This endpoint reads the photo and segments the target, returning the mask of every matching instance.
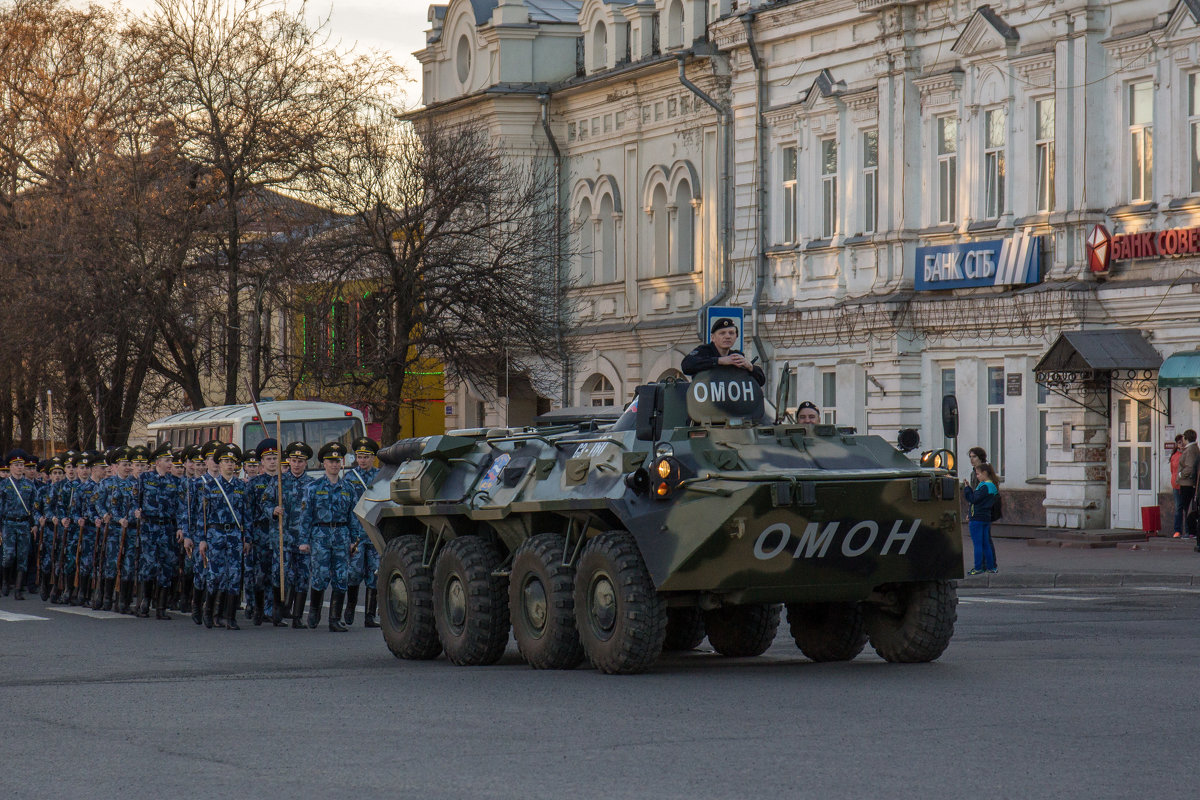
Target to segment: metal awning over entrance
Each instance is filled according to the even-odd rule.
[[[1108,329],[1071,331],[1061,334],[1034,368],[1037,384],[1081,406],[1109,418],[1111,403],[1111,392],[1115,391],[1170,417],[1169,404],[1160,402],[1155,374],[1163,363],[1162,357],[1144,337],[1141,331],[1133,329]]]
[[[1164,360],[1159,369],[1158,384],[1159,388],[1185,388],[1200,387],[1200,351],[1190,351],[1173,354]]]

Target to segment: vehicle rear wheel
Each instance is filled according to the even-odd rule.
[[[780,620],[781,606],[777,604],[753,604],[755,605],[728,606],[704,612],[704,623],[710,643],[717,652],[728,657],[748,657],[761,655],[770,647],[775,638]]]
[[[851,660],[861,653],[867,641],[860,604],[856,602],[830,602],[826,603],[791,603],[786,606],[790,631],[798,647],[805,656],[816,662],[845,661]]]
[[[438,636],[449,660],[456,665],[465,666],[494,664],[503,654],[508,642],[509,627],[508,598],[504,578],[492,575],[501,560],[499,550],[489,542],[477,536],[465,536],[448,541],[434,565],[433,586],[433,607]]]
[[[698,607],[667,608],[667,625],[663,651],[692,651],[702,643],[706,635],[703,614]]]
[[[957,595],[954,583],[950,581],[931,581],[917,583],[895,584],[884,588],[885,605],[864,605],[863,613],[865,628],[872,646],[881,657],[890,662],[913,663],[934,661],[943,653],[952,638],[956,619]]]
[[[574,567],[564,564],[564,538],[557,534],[540,534],[527,540],[515,551],[509,581],[509,608],[513,634],[522,656],[530,666],[536,669],[573,669],[583,661],[584,653],[576,625],[574,607]]]
[[[651,666],[662,651],[667,619],[665,602],[658,594],[632,535],[624,531],[610,531],[594,537],[585,546],[577,567],[574,597],[577,629],[588,660],[599,671],[611,674],[633,674],[643,672]]]
[[[378,574],[381,595],[380,610],[380,627],[389,650],[398,658],[413,660],[435,659],[442,649],[434,621],[431,571],[422,562],[422,543],[419,537],[408,535],[391,539],[381,556]]]

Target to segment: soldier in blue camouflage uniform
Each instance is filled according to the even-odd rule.
[[[260,501],[263,507],[269,507],[272,520],[281,516],[284,521],[284,586],[286,593],[283,611],[291,616],[293,629],[304,628],[303,617],[309,582],[310,545],[304,540],[301,526],[304,492],[311,480],[306,473],[308,459],[312,457],[313,451],[306,443],[297,441],[289,444],[282,452],[289,466],[282,476],[283,505],[279,506],[274,496],[264,495]],[[273,548],[272,578],[277,592],[280,570],[278,549]]]
[[[348,629],[341,620],[346,592],[350,558],[362,536],[362,528],[353,512],[358,496],[355,487],[340,477],[347,448],[340,442],[334,441],[323,446],[317,454],[326,473],[315,479],[305,489],[302,519],[303,539],[311,545],[312,563],[310,609],[308,619],[309,628],[315,628],[320,620],[325,587],[332,585],[329,631],[344,632]]]
[[[61,547],[58,522],[58,497],[61,485],[65,482],[65,465],[62,457],[56,456],[48,460],[47,469],[49,480],[39,498],[40,559],[38,567],[40,574],[41,598],[44,602],[50,599],[54,576],[54,566],[56,562],[56,555]]]
[[[173,451],[170,443],[164,443],[153,452],[154,468],[139,475],[139,497],[138,510],[140,547],[137,579],[141,582],[142,600],[138,609],[138,616],[148,618],[150,599],[153,595],[157,619],[164,620],[172,619],[167,613],[168,592],[176,571],[175,544],[179,498],[178,479],[171,474]]]
[[[236,474],[240,465],[240,450],[235,444],[223,444],[216,450],[215,457],[219,466],[219,476],[205,483],[201,495],[202,511],[205,521],[205,533],[200,545],[208,557],[211,579],[210,591],[205,608],[205,625],[209,628],[215,599],[220,598],[221,605],[215,612],[215,626],[239,631],[236,616],[240,593],[245,522],[246,485]]]
[[[184,541],[185,549],[191,561],[193,577],[193,603],[192,620],[197,624],[204,624],[210,628],[214,625],[213,613],[217,597],[212,595],[212,603],[208,603],[211,590],[211,573],[207,549],[199,546],[206,537],[206,527],[205,507],[202,502],[206,487],[218,477],[218,467],[215,458],[216,451],[221,443],[217,441],[210,441],[192,453],[196,476],[191,479],[187,500],[187,527]]]
[[[360,583],[366,582],[364,623],[367,628],[379,627],[376,616],[378,594],[376,586],[377,573],[379,565],[379,553],[364,534],[350,561],[347,598],[344,621],[347,626],[353,625]],[[379,470],[376,464],[376,455],[379,449],[379,444],[369,437],[360,437],[351,444],[355,457],[355,465],[345,471],[344,478],[354,487],[359,498],[373,482]]]
[[[282,620],[282,607],[270,589],[279,579],[272,580],[272,568],[278,569],[278,551],[277,526],[272,526],[274,506],[278,505],[279,466],[279,444],[273,437],[261,441],[255,449],[256,462],[261,471],[247,480],[247,500],[248,530],[250,546],[245,561],[245,584],[248,600],[253,609],[252,620],[254,625],[261,625],[270,603],[272,624],[279,628],[287,625]]]
[[[26,463],[31,463],[32,459],[24,450],[14,449],[4,458],[10,474],[0,482],[0,515],[3,544],[1,549],[0,566],[3,576],[3,595],[7,596],[15,589],[14,599],[23,601],[27,565],[32,543],[32,531],[34,524],[34,507],[37,491],[34,482],[24,476]]]
[[[57,567],[58,582],[56,586],[57,597],[52,597],[52,602],[60,604],[69,603],[75,594],[75,577],[77,560],[79,553],[79,529],[75,519],[71,514],[71,507],[76,493],[82,482],[82,475],[85,471],[86,455],[82,453],[75,453],[70,455],[67,461],[67,478],[62,484],[58,494],[57,508],[62,542]]]
[[[132,614],[133,588],[137,570],[136,555],[138,493],[139,485],[132,475],[134,470],[130,448],[120,447],[113,450],[107,459],[114,470],[114,474],[101,482],[101,503],[104,511],[103,521],[108,527],[105,548],[103,576],[103,610],[117,609],[122,614]]]
[[[178,496],[175,515],[177,528],[174,533],[173,554],[175,569],[175,579],[171,593],[172,602],[170,607],[184,613],[191,614],[192,586],[192,577],[190,561],[184,549],[184,530],[187,524],[187,500],[190,494],[188,463],[191,453],[192,445],[174,451],[170,474],[176,479],[176,488]]]
[[[83,473],[80,477],[80,483],[73,495],[68,515],[77,529],[74,568],[70,576],[72,588],[70,605],[91,605],[94,587],[93,570],[97,538],[100,531],[100,521],[96,506],[96,500],[100,490],[99,483],[105,477],[103,457],[95,451],[87,453],[81,464]]]

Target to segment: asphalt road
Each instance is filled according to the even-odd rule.
[[[169,623],[110,615],[80,616],[32,601],[0,600],[0,792],[4,798],[344,797],[501,798],[773,798],[777,797],[1166,798],[1195,796],[1193,759],[1200,728],[1199,589],[1178,588],[962,591],[957,634],[940,661],[925,665],[887,665],[869,650],[850,664],[813,664],[799,654],[783,629],[771,651],[757,659],[727,660],[706,650],[665,658],[646,676],[612,677],[591,671],[535,672],[522,665],[513,645],[498,666],[479,668],[395,661],[376,632],[357,627],[349,634],[245,628],[240,632],[206,631],[181,618]],[[41,619],[11,621],[14,611]]]

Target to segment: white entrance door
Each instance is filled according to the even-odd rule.
[[[1157,506],[1157,461],[1154,457],[1156,427],[1152,423],[1154,414],[1149,405],[1119,395],[1114,399],[1112,440],[1111,501],[1111,524],[1113,528],[1142,529],[1141,508],[1147,506]]]

